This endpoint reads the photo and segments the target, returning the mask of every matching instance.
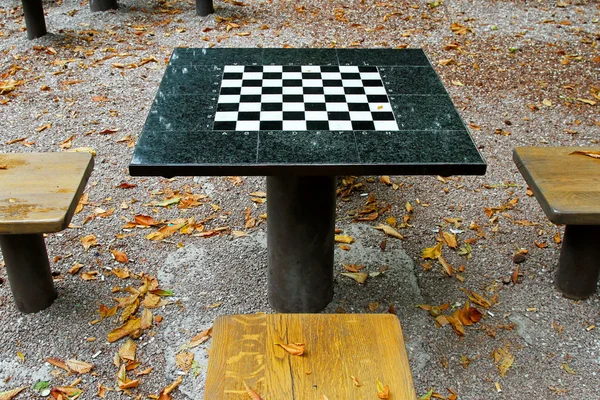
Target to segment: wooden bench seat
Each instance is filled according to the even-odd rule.
[[[576,151],[587,151],[600,152],[600,147],[521,147],[515,149],[513,156],[514,161],[547,216],[553,223],[566,225],[555,283],[558,289],[568,298],[577,299],[587,298],[595,292],[600,271],[600,159],[580,154],[571,154]]]
[[[51,276],[43,234],[61,231],[68,226],[93,168],[93,156],[88,153],[26,153],[24,154],[0,154],[0,247],[6,266],[9,283],[18,309],[23,312],[36,312],[49,306],[57,296]]]
[[[244,382],[264,399],[308,400],[335,399],[352,400],[378,399],[377,380],[389,387],[390,399],[416,399],[415,393],[399,321],[395,315],[387,314],[257,314],[222,316],[215,321],[204,398],[208,400],[238,400],[249,399]],[[301,356],[291,355],[277,344],[303,343],[305,351]],[[359,386],[355,385],[352,377],[356,378]]]

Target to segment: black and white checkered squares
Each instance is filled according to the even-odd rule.
[[[398,130],[388,97],[378,70],[373,66],[225,66],[214,124],[214,130],[256,131],[261,130],[374,130],[383,131]]]

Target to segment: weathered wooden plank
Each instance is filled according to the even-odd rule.
[[[575,151],[600,151],[600,147],[521,147],[515,149],[513,156],[514,161],[525,180],[529,185],[546,214],[551,221],[558,224],[581,225],[600,225],[600,159],[582,155],[570,155]]]
[[[57,232],[65,229],[68,225],[93,168],[93,156],[88,153],[25,153],[23,154],[0,154],[0,213],[0,234],[21,234]]]
[[[330,399],[360,400],[368,398],[377,398],[377,379],[389,386],[392,399],[415,399],[415,394],[399,320],[392,315],[340,314],[259,314],[250,316],[220,316],[215,323],[205,390],[205,399],[218,400],[248,399],[243,385],[244,381],[265,399],[311,399],[320,400],[324,394]],[[302,356],[290,355],[276,343],[304,343],[306,351]],[[355,387],[351,376],[356,377],[361,386]]]

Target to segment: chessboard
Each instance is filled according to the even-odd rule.
[[[225,65],[219,93],[213,127],[215,131],[347,131],[355,130],[368,131],[398,131],[398,125],[395,119],[389,99],[377,66],[337,66]]]

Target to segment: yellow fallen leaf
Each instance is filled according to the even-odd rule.
[[[355,240],[351,237],[347,235],[335,235],[334,239],[336,243],[341,243],[350,244],[354,242]]]
[[[68,274],[69,273],[73,275],[77,274],[79,271],[83,266],[84,265],[80,263],[76,263],[68,270]]]
[[[180,376],[177,379],[162,390],[159,396],[159,400],[167,399],[171,399],[170,398],[169,394],[178,387],[181,383],[184,377]],[[257,400],[261,400],[260,398]]]
[[[145,309],[142,313],[140,325],[140,329],[143,330],[149,329],[152,326],[153,322],[153,317],[152,313],[149,309]]]
[[[386,235],[397,238],[401,240],[403,240],[404,239],[402,235],[395,229],[390,226],[382,224],[377,225],[373,228],[380,230],[382,230]]]
[[[88,147],[78,147],[80,148],[76,148],[67,150],[67,152],[86,152],[91,154],[94,156],[96,156],[96,152],[94,148]]]
[[[504,377],[509,368],[511,367],[515,359],[513,355],[509,351],[507,346],[504,348],[499,348],[493,351],[491,356],[495,361],[502,377]]]
[[[245,381],[243,381],[243,384],[247,393],[252,400],[262,400],[262,399],[259,394],[252,389],[247,385]]]
[[[305,344],[301,343],[294,343],[284,344],[278,343],[274,345],[277,345],[281,347],[285,350],[292,355],[301,356],[304,352],[305,348]]]
[[[548,99],[544,99],[542,102],[545,106],[550,107],[552,107],[552,102]]]
[[[441,254],[442,246],[443,246],[441,242],[439,242],[433,247],[429,248],[425,248],[422,253],[422,258],[427,259],[437,259]]]
[[[365,282],[369,275],[365,273],[357,272],[359,273],[349,273],[343,272],[345,273],[341,273],[341,275],[348,277],[355,280],[357,282],[361,284],[363,284]]]
[[[411,213],[413,211],[413,207],[410,202],[407,201],[405,204],[405,208],[408,213]]]
[[[388,399],[389,397],[389,388],[386,384],[385,387],[377,378],[377,395],[379,399]]]
[[[193,348],[209,340],[211,336],[212,332],[212,326],[208,329],[203,331],[196,335],[190,340],[186,346],[188,348]]]
[[[130,339],[126,341],[126,343],[119,349],[118,353],[122,361],[135,361],[136,357],[136,348],[137,346],[133,340]]]
[[[381,176],[380,181],[380,182],[385,184],[389,186],[393,185],[392,184],[391,180],[389,176]]]
[[[95,235],[91,234],[81,238],[81,242],[86,252],[90,247],[94,246],[98,246],[97,239]]]
[[[443,232],[443,238],[446,243],[449,247],[454,249],[458,247],[458,244],[456,238],[456,234],[451,233],[447,232]]]
[[[81,279],[88,281],[91,280],[96,280],[99,273],[98,271],[90,271],[81,274]]]

